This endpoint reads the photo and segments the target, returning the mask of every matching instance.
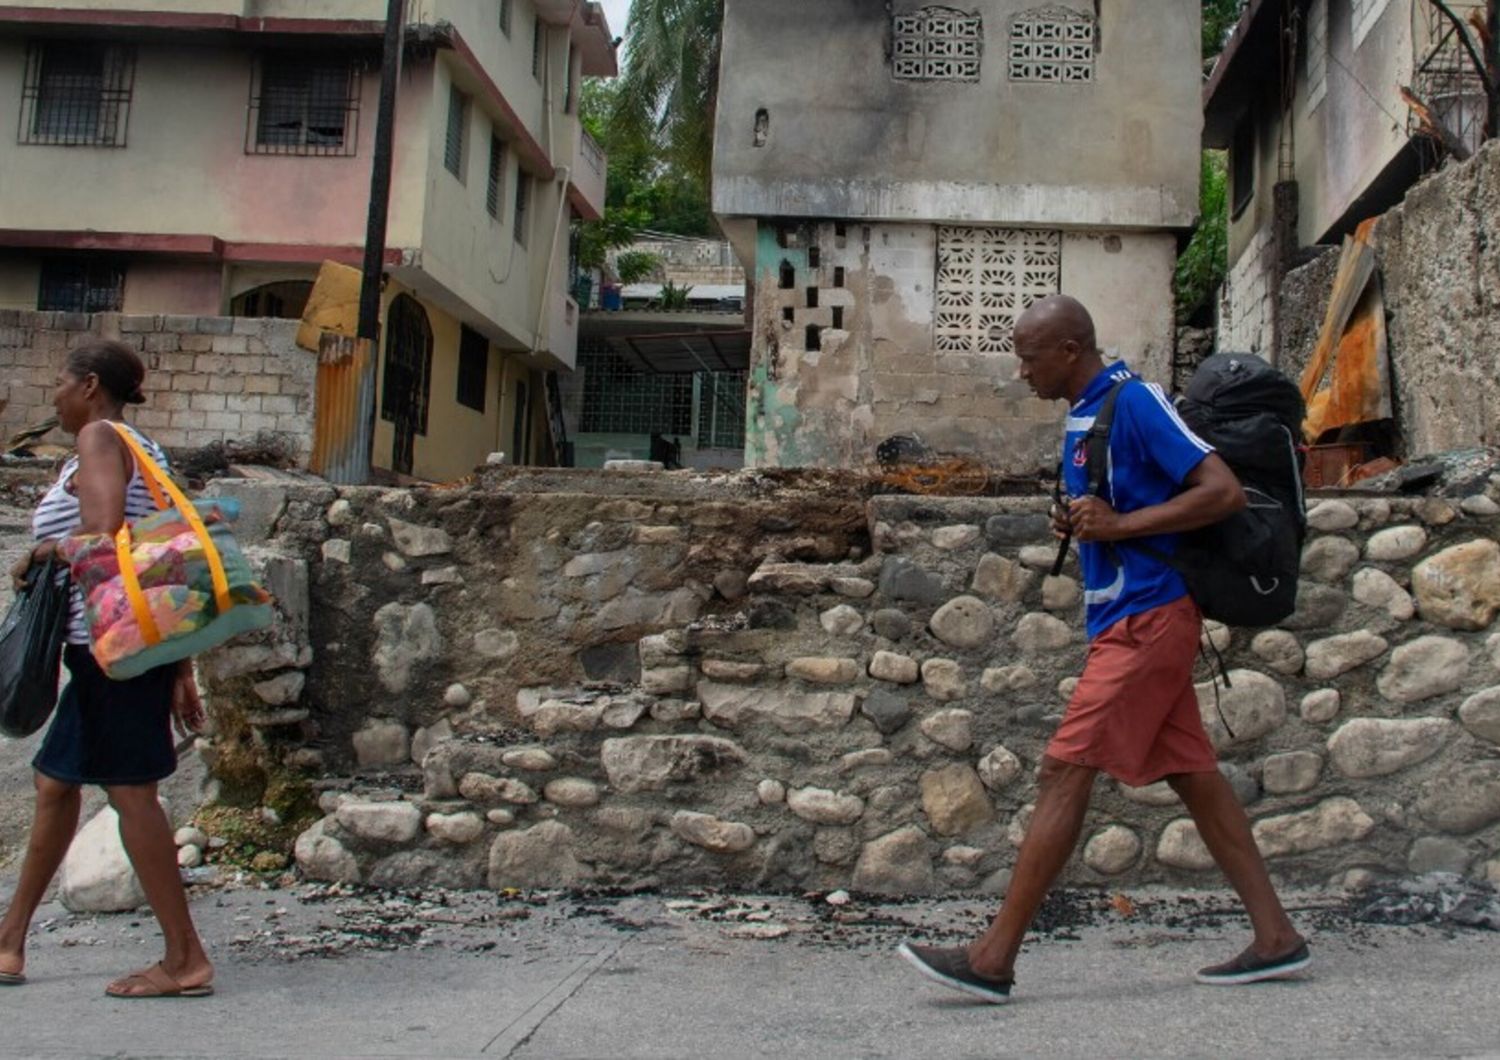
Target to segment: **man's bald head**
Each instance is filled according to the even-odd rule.
[[[1017,321],[1013,333],[1014,348],[1020,363],[1020,376],[1041,399],[1048,400],[1063,398],[1074,400],[1103,366],[1092,317],[1082,303],[1072,297],[1058,294],[1039,300],[1026,309]]]
[[[1098,352],[1094,321],[1082,303],[1070,296],[1058,294],[1045,297],[1029,306],[1018,319],[1014,329],[1017,341],[1021,341],[1023,334],[1051,343],[1074,342],[1085,352]]]

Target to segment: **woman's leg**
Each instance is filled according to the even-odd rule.
[[[34,772],[36,799],[34,821],[16,888],[4,917],[0,922],[0,972],[19,974],[24,970],[26,937],[35,912],[66,854],[77,828],[81,803],[80,787],[53,779],[39,772]]]
[[[213,970],[192,922],[176,858],[176,850],[169,823],[158,801],[156,784],[110,786],[106,788],[111,803],[119,814],[121,838],[152,909],[160,924],[165,942],[165,955],[161,962],[164,971],[185,988],[211,983]],[[124,992],[146,992],[144,984],[137,981]]]

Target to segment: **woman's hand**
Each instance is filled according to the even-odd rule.
[[[46,562],[56,551],[56,541],[48,540],[37,544],[29,553],[23,556],[11,567],[9,571],[14,589],[18,592],[25,587],[25,577],[32,565],[38,565]]]
[[[200,733],[204,727],[206,716],[196,683],[191,660],[183,660],[178,666],[172,693],[172,712],[174,725],[180,738]]]

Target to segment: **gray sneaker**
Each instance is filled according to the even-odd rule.
[[[964,948],[942,948],[917,945],[909,942],[899,946],[898,953],[920,973],[933,981],[993,1004],[1000,1004],[1008,1001],[1013,979],[994,979],[980,975],[971,968]]]
[[[1261,981],[1288,978],[1308,967],[1310,963],[1309,947],[1305,941],[1285,954],[1272,958],[1263,958],[1255,954],[1252,948],[1248,948],[1232,960],[1200,969],[1195,977],[1198,983],[1210,985],[1242,985]]]

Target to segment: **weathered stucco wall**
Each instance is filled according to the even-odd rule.
[[[1387,318],[1392,380],[1403,456],[1500,443],[1500,251],[1500,144],[1489,144],[1470,162],[1450,167],[1413,188],[1406,200],[1379,220],[1373,238]],[[1315,345],[1337,267],[1337,251],[1332,251],[1289,275],[1281,289],[1284,320],[1289,322],[1282,354],[1283,370],[1299,376]]]
[[[970,457],[1007,473],[1025,473],[1053,465],[1064,404],[1038,401],[1018,376],[1018,360],[1008,352],[968,352],[940,348],[936,330],[949,313],[936,289],[940,265],[939,229],[934,226],[824,222],[797,226],[766,224],[759,226],[745,461],[748,466],[857,467],[872,464],[881,441],[898,434],[917,434],[930,449]],[[1079,298],[1093,311],[1106,355],[1123,359],[1154,380],[1168,382],[1174,333],[1171,282],[1176,247],[1170,234],[1060,232],[1050,287]],[[958,319],[991,316],[1008,341],[1010,321],[1025,303],[1018,292],[995,290],[986,295],[966,291],[974,307],[957,311]],[[994,308],[979,308],[985,297],[997,299]]]
[[[533,886],[621,884],[835,887],[914,893],[1003,886],[1034,797],[1034,770],[1085,656],[1076,572],[1044,579],[1051,557],[1042,497],[983,500],[863,497],[856,481],[748,473],[720,479],[556,473],[491,475],[474,491],[398,491],[247,487],[247,539],[267,530],[280,592],[307,592],[306,644],[291,635],[203,660],[221,736],[211,755],[237,765],[241,795],[247,753],[278,771],[310,770],[325,814],[297,843],[298,862],[309,876],[393,885]],[[1199,689],[1204,718],[1276,875],[1306,880],[1436,869],[1495,875],[1500,854],[1500,547],[1494,543],[1497,484],[1461,504],[1408,498],[1328,500],[1314,509],[1299,610],[1278,629],[1257,633],[1210,629],[1235,675],[1217,710],[1208,684]],[[1217,881],[1196,831],[1171,792],[1100,782],[1069,881]]]
[[[988,0],[961,6],[982,19],[978,74],[974,82],[897,80],[892,73],[892,5],[858,0],[729,0],[725,12],[714,165],[714,210],[721,215],[1157,228],[1190,225],[1197,211],[1201,73],[1197,59],[1201,8],[1188,0],[1160,0],[1147,17],[1120,4],[1076,3],[1062,6],[1080,17],[1096,18],[1093,80],[1039,83],[1010,78],[1011,18],[1048,7],[1033,0]],[[894,5],[895,15],[918,12],[922,3]]]
[[[0,396],[9,400],[0,413],[0,437],[53,416],[51,400],[56,378],[71,348],[100,334],[115,337],[139,351],[147,367],[146,404],[128,411],[127,418],[168,449],[195,447],[267,434],[283,439],[294,454],[303,459],[311,451],[317,357],[295,346],[296,321],[247,318],[94,314],[0,310]]]

